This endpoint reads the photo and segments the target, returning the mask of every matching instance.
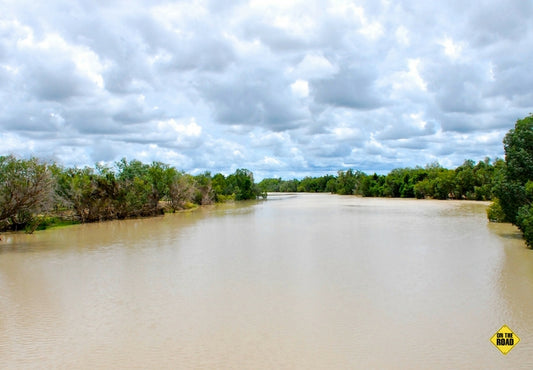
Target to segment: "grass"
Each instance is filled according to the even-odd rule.
[[[30,225],[28,226],[30,229],[26,231],[32,232],[36,230],[44,230],[49,229],[69,226],[81,223],[79,221],[66,219],[58,217],[52,217],[44,217],[40,218],[36,221],[37,225]]]

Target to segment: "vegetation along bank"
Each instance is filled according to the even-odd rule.
[[[278,178],[267,178],[256,184],[252,172],[242,168],[227,177],[219,173],[213,176],[208,172],[195,176],[179,171],[175,168],[160,162],[145,164],[139,161],[122,159],[112,167],[97,165],[93,168],[65,168],[54,163],[46,163],[36,158],[22,159],[11,156],[0,156],[0,231],[23,229],[30,232],[50,224],[97,221],[156,215],[201,205],[230,200],[254,199],[260,196],[266,197],[266,192],[325,192],[376,197],[494,200],[488,211],[490,221],[514,223],[522,232],[529,246],[533,246],[533,114],[517,121],[515,127],[508,132],[504,139],[505,160],[497,158],[492,164],[489,158],[477,163],[469,159],[456,169],[447,169],[434,162],[423,167],[394,169],[386,175],[368,174],[355,170],[338,171],[337,175],[329,175],[289,180]]]
[[[46,225],[69,222],[82,223],[135,217],[152,216],[221,201],[253,199],[261,195],[254,181],[252,172],[240,168],[227,177],[221,174],[212,175],[208,172],[194,176],[181,172],[170,166],[159,162],[148,164],[135,160],[129,161],[123,159],[111,167],[97,165],[93,168],[65,168],[53,163],[47,163],[35,158],[26,160],[10,156],[1,156],[0,161],[0,231],[11,230],[24,230],[31,232]]]

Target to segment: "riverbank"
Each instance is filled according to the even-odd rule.
[[[2,241],[2,235],[17,233],[22,233],[31,234],[37,231],[41,231],[66,227],[83,224],[102,223],[114,221],[118,219],[111,219],[97,220],[86,222],[82,222],[79,220],[73,219],[74,215],[71,213],[67,216],[65,216],[63,211],[63,215],[41,215],[35,218],[34,224],[26,226],[27,228],[19,230],[9,230],[0,232],[0,241]],[[144,219],[148,219],[160,217],[164,217],[165,215],[196,212],[196,211],[219,204],[229,204],[239,202],[229,197],[224,202],[220,202],[201,205],[190,203],[185,204],[183,209],[172,209],[167,206],[165,202],[161,202],[161,212],[157,214],[145,216],[137,216],[122,218],[122,220]]]
[[[261,195],[254,182],[252,172],[244,169],[239,169],[229,176],[218,173],[213,176],[208,172],[194,176],[182,172],[171,166],[157,162],[146,164],[136,160],[129,161],[123,159],[112,166],[98,164],[93,168],[65,168],[57,164],[45,162],[35,158],[27,159],[19,159],[13,156],[0,156],[0,217],[0,231],[11,230],[20,230],[35,231],[44,217],[56,217],[58,212],[69,214],[69,219],[83,223],[107,220],[160,215],[167,210],[174,211],[189,208],[189,204],[204,205],[229,199],[241,200],[254,199]],[[160,206],[161,202],[165,203],[164,211]]]

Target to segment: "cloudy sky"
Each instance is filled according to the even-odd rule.
[[[36,156],[74,167],[134,157],[144,162],[161,161],[192,173],[208,170],[228,174],[239,168],[250,168],[258,178],[276,176],[287,178],[324,174],[350,168],[383,173],[397,167],[423,165],[436,161],[447,167],[459,166],[466,158],[503,157],[502,138],[517,120],[533,111],[533,2],[528,0],[444,1],[407,0],[399,1],[196,0],[172,1],[50,0],[46,1],[0,0],[0,155]]]

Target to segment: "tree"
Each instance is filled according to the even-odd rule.
[[[523,119],[517,121],[514,129],[511,129],[506,135],[503,141],[505,153],[505,160],[507,164],[507,176],[509,180],[518,182],[523,184],[532,179],[533,173],[533,113]]]
[[[168,197],[169,193],[169,188],[173,177],[177,171],[172,167],[166,164],[159,162],[153,162],[148,169],[147,178],[148,182],[151,186],[151,193],[150,200],[152,209],[157,209],[159,205],[159,201],[166,197]]]
[[[459,199],[475,199],[475,187],[476,183],[475,172],[475,164],[473,160],[465,160],[463,164],[455,169],[455,196]]]
[[[195,199],[195,203],[201,205],[206,205],[211,204],[215,201],[215,196],[212,184],[212,178],[210,172],[203,172],[205,173],[195,176],[195,183],[196,191],[194,199]]]
[[[13,156],[0,156],[0,230],[5,229],[18,229],[29,227],[32,229],[37,226],[35,222],[37,216],[41,213],[51,208],[53,195],[53,179],[50,171],[47,165],[34,158],[27,160],[18,159]]]
[[[337,183],[336,179],[333,176],[327,181],[326,186],[326,192],[335,193],[337,193]]]
[[[483,161],[479,161],[477,165],[474,167],[475,177],[475,188],[474,186],[475,198],[477,200],[491,200],[493,196],[494,179],[496,175],[496,171],[503,161],[500,159],[496,159],[494,165],[491,165],[490,160],[487,156]]]
[[[229,175],[226,180],[231,190],[235,195],[235,200],[242,200],[255,199],[261,194],[256,187],[254,183],[253,173],[246,169],[237,169],[234,174]]]
[[[296,192],[299,184],[299,180],[297,179],[293,179],[291,180],[283,181],[281,182],[279,191],[282,192]]]
[[[532,204],[533,198],[533,114],[517,121],[514,128],[507,133],[503,141],[505,153],[505,165],[502,177],[498,179],[498,182],[495,187],[495,191],[506,220],[518,226],[523,233],[528,245],[533,247],[533,208]]]
[[[188,203],[192,201],[195,193],[194,184],[194,178],[190,175],[180,172],[176,172],[171,180],[169,188],[169,201],[171,210],[174,211],[186,208]]]
[[[214,194],[215,200],[217,202],[224,202],[230,199],[234,199],[227,183],[226,178],[223,174],[218,173],[212,177],[212,186]]]
[[[338,171],[336,190],[337,194],[342,195],[352,195],[360,192],[361,183],[363,179],[366,175],[359,171],[355,171],[349,168],[346,172],[342,171]]]
[[[263,192],[279,192],[280,190],[280,185],[282,181],[281,178],[264,178],[258,185],[259,189]]]
[[[82,222],[86,222],[98,220],[98,212],[96,204],[97,185],[94,172],[91,168],[86,167],[82,169],[74,168],[67,169],[57,168],[55,175],[56,181],[56,193],[64,204],[73,210],[77,219]]]
[[[386,177],[382,175],[378,175],[375,173],[370,176],[363,175],[359,177],[356,192],[356,194],[359,194],[365,197],[380,197],[384,196],[384,190]]]

